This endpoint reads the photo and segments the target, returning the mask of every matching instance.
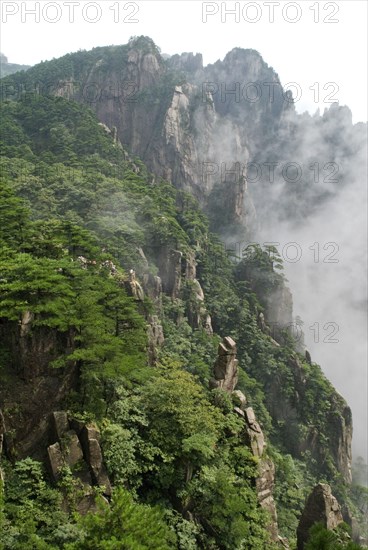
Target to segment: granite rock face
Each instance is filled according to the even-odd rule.
[[[217,229],[224,230],[238,223],[251,235],[267,214],[272,216],[273,221],[291,216],[298,221],[328,197],[323,186],[305,185],[301,194],[299,182],[288,182],[281,191],[282,201],[279,195],[270,193],[270,164],[276,164],[276,180],[285,180],[281,168],[290,160],[310,166],[310,146],[306,136],[319,136],[315,148],[326,159],[344,158],[344,180],[348,178],[356,158],[357,144],[366,142],[366,127],[352,124],[351,111],[335,103],[322,115],[296,114],[293,92],[283,89],[279,76],[254,49],[233,48],[223,59],[204,67],[202,54],[187,53],[165,57],[149,37],[133,37],[125,46],[104,48],[86,53],[86,63],[81,65],[79,57],[69,57],[70,68],[62,78],[56,78],[51,88],[56,95],[84,103],[94,110],[104,129],[112,135],[115,143],[120,143],[129,151],[143,160],[154,175],[154,180],[162,178],[195,196],[205,208],[212,204],[220,204],[223,208],[222,216],[215,220]],[[313,184],[313,172],[307,169],[303,175]],[[346,136],[346,143],[337,139],[340,134]]]
[[[262,430],[257,420],[252,407],[247,407],[247,400],[245,395],[240,391],[235,389],[238,379],[238,361],[236,358],[236,344],[233,339],[229,337],[225,337],[219,345],[218,352],[218,356],[214,364],[214,377],[210,381],[210,388],[214,389],[219,388],[231,394],[238,405],[234,407],[234,412],[244,420],[244,440],[254,456],[258,458],[258,470],[259,474],[256,480],[256,489],[259,502],[262,507],[269,512],[270,516],[268,527],[272,540],[287,548],[287,543],[278,535],[277,513],[275,503],[273,497],[273,492],[275,477],[275,468],[272,460],[264,455],[266,444]]]
[[[59,81],[55,94],[88,104],[96,113],[99,119],[111,132],[115,129],[118,140],[133,154],[140,157],[156,177],[173,182],[175,186],[191,193],[205,206],[211,202],[213,191],[217,188],[222,189],[221,199],[225,207],[222,225],[239,222],[251,226],[255,221],[255,213],[246,179],[247,165],[254,140],[259,141],[260,136],[259,127],[272,132],[280,123],[284,110],[292,108],[290,104],[282,101],[281,86],[277,75],[254,50],[233,49],[222,61],[203,67],[202,55],[187,53],[172,56],[166,62],[152,41],[146,37],[131,40],[121,52],[121,63],[117,63],[116,52],[110,51],[115,60],[109,64],[109,58],[98,60],[85,71],[78,82],[72,78],[67,81]],[[246,94],[249,83],[264,81],[280,84],[275,101],[250,102]],[[98,101],[83,92],[92,84],[99,92]],[[235,87],[236,91],[235,95],[229,91]],[[178,79],[179,72],[186,77]],[[220,143],[218,139],[219,135],[224,136]],[[123,85],[130,82],[130,89]]]
[[[162,325],[159,320],[158,316],[154,315],[149,315],[148,320],[147,328],[148,342],[148,359],[150,365],[155,365],[157,358],[157,354],[158,350],[163,344],[165,339]]]
[[[79,463],[79,467],[75,474],[80,480],[84,489],[83,498],[86,497],[89,503],[90,489],[91,484],[102,488],[103,494],[107,496],[111,496],[111,486],[103,459],[102,451],[100,445],[100,431],[93,425],[89,425],[75,419],[70,418],[65,411],[56,411],[51,414],[50,423],[50,440],[54,442],[47,447],[47,460],[52,478],[56,481],[59,479],[63,468],[67,466],[72,470]]]
[[[337,500],[332,494],[330,486],[326,484],[318,483],[314,488],[308,498],[297,529],[297,550],[303,550],[306,542],[308,541],[308,530],[316,523],[322,523],[326,529],[331,530],[335,529],[339,524],[343,522],[343,518],[340,506]]]
[[[265,441],[263,433],[259,424],[257,421],[252,407],[245,408],[245,419],[248,444],[252,451],[253,455],[258,457],[262,457],[265,446]]]
[[[236,358],[236,343],[229,337],[225,337],[218,347],[218,356],[215,362],[213,370],[214,374],[214,378],[211,379],[210,384],[210,388],[220,388],[231,393],[234,390],[238,380],[238,361]]]

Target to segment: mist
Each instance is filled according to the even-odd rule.
[[[258,214],[256,240],[261,243],[274,242],[284,262],[285,275],[293,295],[293,314],[302,318],[305,342],[314,362],[320,364],[325,374],[350,405],[353,415],[353,458],[361,457],[368,459],[367,439],[368,425],[367,391],[368,387],[367,364],[367,173],[366,125],[352,125],[346,109],[335,105],[321,117],[301,116],[292,144],[288,138],[277,154],[279,160],[298,163],[304,173],[298,185],[305,187],[302,193],[295,185],[276,174],[274,181],[263,181],[258,189],[254,183],[251,187]],[[311,164],[316,158],[321,168],[329,161],[336,165],[338,176],[333,183],[321,173],[317,182],[308,171]],[[320,126],[323,118],[328,122]],[[299,198],[295,204],[295,192]]]

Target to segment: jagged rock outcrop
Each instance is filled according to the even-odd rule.
[[[347,404],[342,396],[336,392],[335,398],[333,402],[333,410],[329,413],[328,418],[329,448],[333,457],[335,458],[337,469],[342,475],[346,483],[352,483],[352,444],[353,430],[352,413],[350,408]],[[338,414],[335,413],[337,409]]]
[[[149,37],[133,37],[127,45],[96,49],[86,53],[86,63],[80,63],[79,57],[69,56],[66,70],[60,61],[62,77],[47,85],[47,92],[86,104],[95,111],[100,121],[127,150],[144,161],[157,179],[163,178],[192,193],[206,207],[212,202],[223,207],[222,217],[215,220],[217,229],[223,229],[239,222],[251,234],[264,217],[271,214],[274,220],[289,218],[303,219],[307,207],[316,207],[320,200],[329,200],[325,187],[305,184],[300,192],[300,182],[290,182],[281,189],[282,201],[278,193],[270,193],[270,162],[278,166],[276,180],[286,181],[280,174],[286,161],[305,162],[302,178],[313,182],[313,171],[308,170],[310,147],[305,135],[317,137],[317,149],[325,159],[344,159],[344,180],[353,172],[348,165],[355,160],[356,144],[365,142],[366,127],[353,124],[349,108],[334,104],[322,115],[297,114],[292,92],[284,90],[277,74],[254,49],[233,48],[223,59],[203,67],[202,54],[185,53],[168,57],[161,55],[159,49]],[[37,68],[27,71],[31,83],[33,71],[36,75],[34,85],[39,87]],[[336,140],[337,135],[345,135],[348,147]],[[248,165],[258,166],[256,178]],[[264,200],[266,190],[268,201]]]
[[[26,309],[18,321],[20,322],[0,320],[0,339],[10,352],[10,359],[9,364],[11,371],[21,379],[29,382],[37,377],[41,377],[46,374],[52,376],[52,370],[50,367],[50,363],[62,355],[69,354],[74,348],[74,334],[72,330],[62,333],[47,327],[38,326],[34,326],[34,314]]]
[[[84,457],[89,467],[93,484],[103,488],[103,493],[109,497],[111,494],[111,487],[106,468],[104,464],[100,443],[100,432],[93,426],[85,425],[81,431],[80,439],[83,450]]]
[[[212,335],[213,333],[211,316],[209,314],[204,304],[205,296],[200,283],[196,277],[197,275],[196,269],[197,263],[195,258],[195,254],[192,250],[185,254],[183,265],[184,269],[186,285],[186,290],[188,294],[186,302],[187,304],[187,309],[186,313],[190,326],[194,329],[203,328],[207,334]]]
[[[48,443],[48,426],[47,417],[53,409],[58,407],[68,393],[76,387],[77,381],[77,370],[74,362],[57,369],[51,367],[50,363],[61,356],[70,353],[74,350],[74,335],[72,330],[64,333],[59,332],[51,328],[45,327],[33,326],[33,315],[26,311],[21,317],[20,322],[0,320],[0,339],[2,343],[9,351],[9,360],[4,367],[9,383],[2,385],[0,389],[2,410],[5,423],[7,429],[3,436],[4,442],[3,451],[9,460],[19,460],[29,456],[39,460],[44,460]]]
[[[265,441],[263,433],[259,424],[256,419],[255,414],[252,407],[245,408],[244,414],[248,444],[252,451],[255,456],[262,457],[265,447]]]
[[[182,279],[182,263],[183,253],[179,250],[171,249],[167,247],[164,247],[159,250],[157,261],[159,269],[159,273],[162,283],[162,290],[174,299],[179,297]]]
[[[50,470],[51,475],[55,482],[59,480],[64,463],[60,444],[61,443],[57,442],[47,447],[48,462]]]
[[[164,342],[164,335],[163,328],[159,320],[158,316],[154,315],[150,315],[148,318],[147,332],[148,336],[148,359],[150,365],[155,365],[157,358],[157,354],[159,347],[161,347]]]
[[[310,528],[316,523],[322,523],[326,529],[332,530],[336,528],[339,524],[343,522],[343,518],[340,506],[337,500],[332,494],[330,486],[326,484],[318,483],[308,498],[297,529],[297,550],[303,550],[306,542],[308,541],[308,533]]]
[[[234,411],[244,420],[244,429],[245,441],[247,445],[251,450],[253,455],[259,459],[258,468],[259,474],[256,480],[256,489],[259,502],[262,507],[270,513],[270,520],[268,527],[272,540],[281,544],[287,548],[285,541],[279,537],[278,531],[276,507],[273,497],[273,492],[275,476],[275,468],[272,460],[264,456],[264,451],[266,446],[265,439],[252,407],[247,407],[247,400],[245,395],[240,391],[235,389],[238,378],[238,361],[236,358],[236,344],[233,339],[229,337],[225,337],[219,345],[217,358],[214,365],[214,378],[210,380],[210,388],[220,388],[232,394],[239,404],[234,407]]]
[[[236,344],[233,339],[229,337],[225,337],[218,347],[218,356],[213,367],[214,377],[210,381],[210,388],[220,388],[231,393],[234,390],[238,380],[238,361],[236,358]]]
[[[144,290],[148,297],[154,302],[159,310],[161,305],[162,289],[162,282],[161,278],[150,273],[143,273],[143,284]]]
[[[273,493],[275,482],[275,467],[273,461],[268,458],[262,457],[259,463],[259,475],[256,481],[256,487],[258,499],[262,508],[266,510],[269,513],[271,520],[268,524],[268,528],[273,540],[278,542],[280,541],[278,531],[277,514],[275,502],[273,497]]]
[[[84,488],[84,492],[83,496],[89,496],[89,485],[95,485],[101,488],[106,496],[111,496],[111,486],[103,459],[100,443],[100,434],[98,429],[92,425],[87,425],[74,419],[71,419],[65,411],[56,411],[51,414],[49,431],[51,443],[47,448],[47,456],[50,472],[55,482],[60,478],[63,467],[67,466],[72,469],[78,464],[81,465],[76,474],[82,482]]]
[[[143,301],[144,299],[144,292],[142,287],[139,281],[137,280],[135,270],[131,269],[130,268],[129,274],[129,278],[125,286],[129,295],[133,297],[138,301]]]
[[[117,50],[107,50],[79,76],[78,82],[71,73],[70,77],[55,84],[55,94],[88,104],[96,113],[102,124],[109,129],[116,128],[117,139],[133,154],[140,157],[157,178],[162,178],[191,193],[205,206],[220,193],[224,209],[221,226],[239,222],[250,227],[255,223],[255,213],[246,180],[246,165],[250,156],[249,148],[257,137],[257,145],[260,137],[259,126],[270,132],[278,125],[284,109],[291,109],[290,103],[283,102],[281,85],[276,74],[254,50],[234,49],[221,61],[203,68],[202,56],[189,53],[172,56],[166,63],[153,41],[146,37],[131,39],[127,46],[121,48],[121,63],[117,63]],[[247,87],[256,85],[262,86],[263,81],[279,84],[274,101],[248,101]],[[223,136],[220,144],[217,138]]]
[[[256,488],[258,499],[261,505],[270,515],[271,520],[268,525],[269,531],[273,540],[281,543],[282,541],[278,533],[277,514],[275,502],[273,497],[273,493],[275,481],[275,467],[272,460],[264,455],[266,444],[262,430],[251,407],[247,407],[243,413],[245,421],[245,427],[246,441],[254,456],[259,459],[258,468],[259,474],[256,480]]]

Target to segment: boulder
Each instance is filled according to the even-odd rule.
[[[309,536],[309,529],[316,523],[322,523],[326,529],[331,530],[335,529],[339,524],[343,522],[343,518],[340,506],[337,500],[332,494],[330,486],[327,484],[318,483],[314,488],[308,498],[297,528],[297,550],[303,550]]]
[[[64,462],[60,445],[58,442],[56,442],[48,447],[47,450],[48,463],[52,477],[55,482],[59,480],[61,470],[64,465]]]
[[[236,343],[229,337],[225,337],[218,347],[218,356],[214,365],[214,378],[210,380],[210,388],[220,388],[230,393],[234,390],[238,380],[238,361],[236,358]]]
[[[245,408],[245,420],[246,426],[247,442],[250,447],[252,451],[254,456],[262,457],[265,446],[265,441],[263,433],[259,424],[257,421],[252,407]]]
[[[246,396],[239,390],[235,390],[233,393],[233,397],[234,395],[236,399],[239,400],[239,408],[243,411],[245,411],[247,402]]]
[[[63,438],[62,443],[63,456],[67,465],[71,468],[83,459],[83,453],[81,445],[77,435],[72,429],[65,434]]]
[[[100,487],[104,487],[103,492],[106,496],[111,496],[111,486],[105,466],[103,462],[103,458],[99,440],[100,442],[100,434],[98,429],[93,426],[85,426],[82,431],[80,440],[81,440],[84,456],[89,467],[93,483]]]

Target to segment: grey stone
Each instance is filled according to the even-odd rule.
[[[239,390],[234,390],[233,395],[239,400],[240,404],[240,409],[243,411],[245,411],[247,402],[246,396]]]
[[[265,445],[265,441],[263,433],[259,424],[256,419],[253,409],[249,406],[245,411],[246,430],[247,438],[247,442],[251,449],[254,455],[258,457],[262,457],[264,451]]]
[[[65,411],[56,411],[51,414],[51,438],[53,442],[61,440],[65,433],[70,429],[69,425],[68,416]]]
[[[230,393],[234,390],[238,380],[238,361],[236,358],[236,343],[229,337],[225,337],[218,347],[218,356],[214,365],[214,378],[210,380],[210,388],[220,388]]]
[[[47,450],[48,461],[50,469],[51,474],[54,481],[56,481],[59,479],[61,470],[64,465],[60,444],[57,442],[48,447]]]
[[[297,550],[303,550],[306,542],[308,541],[310,527],[316,523],[322,523],[325,528],[329,530],[335,529],[339,524],[343,522],[343,518],[339,504],[336,498],[332,495],[331,488],[328,484],[319,483],[314,488],[308,498],[297,528]]]
[[[77,435],[73,430],[66,432],[62,440],[62,446],[63,454],[66,464],[71,468],[83,459],[83,453],[81,445]]]

